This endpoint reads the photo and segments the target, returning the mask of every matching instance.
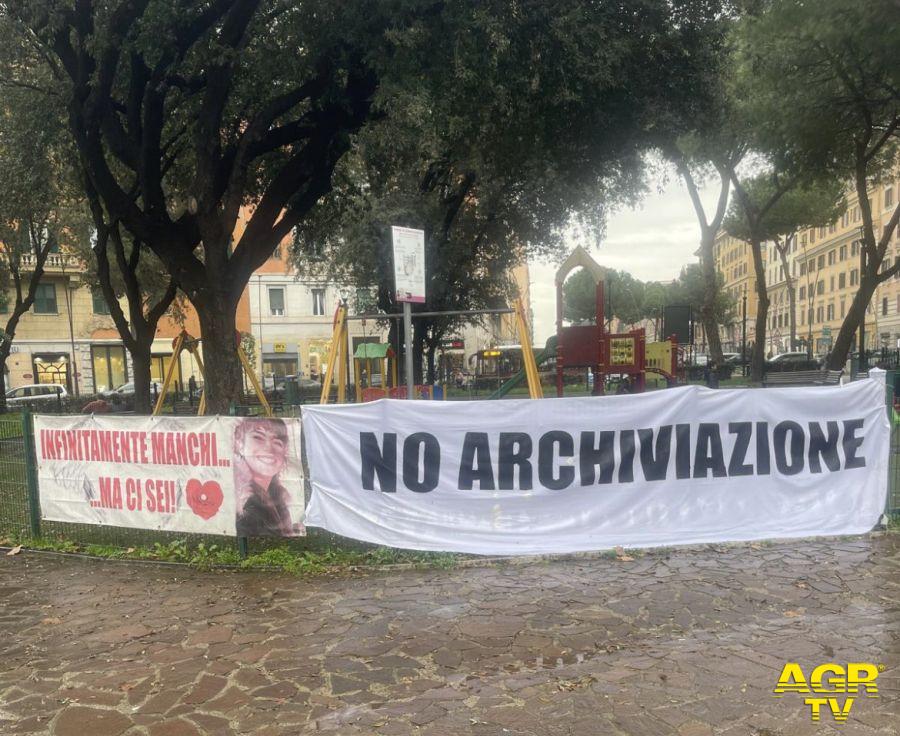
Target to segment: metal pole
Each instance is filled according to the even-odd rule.
[[[516,312],[511,308],[494,308],[492,309],[462,310],[428,311],[426,312],[416,312],[414,318],[449,316],[489,315],[494,314],[511,314]],[[350,321],[359,320],[404,319],[404,313],[367,313],[355,315],[348,315],[346,319]]]
[[[404,337],[405,347],[405,362],[407,393],[407,399],[411,400],[414,399],[413,351],[412,324],[411,302],[403,302]]]
[[[238,549],[241,559],[247,559],[249,552],[248,538],[244,536],[239,536],[237,540]],[[237,416],[237,408],[234,402],[232,400],[229,404],[228,413],[229,416]]]
[[[258,274],[258,308],[259,330],[259,342],[258,349],[260,378],[265,390],[265,377],[263,371],[263,320],[262,303],[261,274]]]
[[[33,425],[31,411],[26,407],[22,413],[23,440],[24,444],[26,482],[31,536],[35,538],[41,537],[40,518],[40,506],[38,492],[38,485]]]
[[[74,393],[77,398],[80,394],[78,376],[78,363],[75,351],[74,333],[72,307],[73,294],[70,294],[70,287],[67,282],[64,288],[67,305],[68,319],[70,336],[71,356],[71,361],[70,368],[72,372]]]
[[[746,287],[742,297],[742,349],[741,353],[742,361],[742,372],[745,377],[747,374],[746,347],[747,308],[747,302]]]

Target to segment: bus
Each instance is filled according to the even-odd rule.
[[[476,390],[488,389],[493,390],[500,387],[504,383],[523,369],[522,349],[520,345],[502,345],[479,350],[475,355],[475,365],[474,378]]]

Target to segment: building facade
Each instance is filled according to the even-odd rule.
[[[723,278],[723,288],[737,306],[734,318],[729,324],[720,327],[720,335],[723,352],[741,352],[744,336],[744,320],[746,316],[746,343],[748,347],[755,342],[755,321],[758,305],[757,282],[750,245],[746,242],[733,237],[723,231],[718,234],[714,247],[714,256],[716,268]],[[743,307],[746,296],[746,308]]]
[[[56,251],[48,256],[43,277],[38,285],[34,305],[21,318],[17,326],[6,368],[6,388],[38,383],[56,383],[64,385],[70,393],[93,394],[116,387],[130,380],[132,375],[131,362],[109,314],[109,309],[101,294],[85,279],[83,265],[77,257]],[[10,288],[0,316],[0,325],[5,327],[15,296]],[[27,275],[33,267],[33,255],[24,255],[21,260],[23,272]]]
[[[825,226],[804,229],[793,236],[786,252],[787,269],[773,242],[764,244],[763,250],[769,306],[766,337],[766,355],[793,350],[806,351],[821,357],[829,352],[859,286],[862,265],[861,258],[862,217],[855,188],[846,193],[847,209],[839,219]],[[758,302],[750,245],[723,232],[718,235],[715,247],[716,267],[724,279],[724,290],[736,301],[738,317],[732,324],[721,326],[723,350],[740,352],[742,296],[747,295],[747,343],[753,343]],[[894,277],[879,284],[867,310],[865,324],[866,349],[900,348],[900,278]],[[896,207],[900,173],[899,169],[869,191],[874,229],[879,238]],[[882,270],[891,266],[900,255],[900,228],[892,236],[883,261]],[[790,327],[791,306],[788,291],[788,273],[793,278],[796,296],[794,307],[796,335],[792,346]]]
[[[257,345],[257,367],[267,388],[278,384],[287,376],[318,380],[325,375],[333,348],[332,341],[335,312],[341,301],[365,303],[355,289],[324,280],[310,280],[299,277],[288,260],[288,245],[285,241],[252,276],[247,289],[250,324],[249,330]],[[362,342],[384,342],[387,338],[387,328],[375,321],[351,320],[348,324],[351,352]],[[351,361],[350,369],[352,378],[353,365]]]

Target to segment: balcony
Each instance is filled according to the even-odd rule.
[[[84,267],[81,260],[76,255],[61,253],[52,253],[48,255],[44,268],[45,272],[52,274],[73,273],[79,273],[83,271]],[[20,255],[21,270],[26,271],[31,271],[35,268],[36,260],[35,256],[30,253]]]

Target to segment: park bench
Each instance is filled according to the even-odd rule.
[[[765,387],[817,386],[834,386],[839,385],[843,370],[804,370],[802,371],[794,371],[772,372],[766,374],[763,383]]]

